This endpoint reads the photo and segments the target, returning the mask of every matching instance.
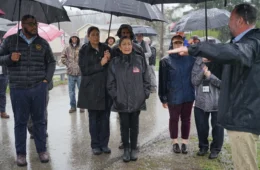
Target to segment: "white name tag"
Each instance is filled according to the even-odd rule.
[[[210,92],[209,87],[210,86],[203,86],[203,92],[206,93]]]

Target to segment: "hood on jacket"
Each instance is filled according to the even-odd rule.
[[[80,40],[78,36],[74,35],[72,35],[69,40],[69,44],[72,46],[73,46],[72,43],[72,38],[75,37],[77,38],[77,42],[76,46],[78,47],[80,44]]]

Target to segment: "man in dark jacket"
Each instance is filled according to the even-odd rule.
[[[248,3],[244,3],[236,6],[232,12],[229,23],[230,32],[234,38],[230,44],[219,44],[203,43],[192,45],[189,47],[183,47],[169,51],[169,53],[178,53],[182,55],[186,55],[201,56],[213,61],[225,64],[223,69],[222,80],[219,103],[219,107],[218,122],[227,130],[231,142],[232,158],[236,169],[239,170],[250,169],[254,170],[258,169],[256,158],[257,158],[257,152],[256,147],[260,132],[260,114],[259,110],[260,102],[260,79],[259,75],[260,67],[260,29],[254,29],[257,17],[257,9]]]
[[[26,128],[29,117],[31,113],[34,129],[34,139],[41,163],[45,163],[49,161],[49,156],[46,150],[46,127],[45,114],[48,83],[51,82],[55,69],[56,62],[51,49],[47,41],[38,36],[37,22],[34,16],[26,15],[22,19],[22,30],[19,30],[19,36],[13,35],[7,37],[0,48],[0,65],[4,65],[8,67],[9,75],[10,94],[15,121],[15,139],[17,159],[17,166],[27,166],[26,157]]]
[[[5,118],[5,119],[9,118],[9,116],[6,112],[6,91],[8,82],[7,73],[7,68],[3,66],[0,66],[0,116],[1,118]]]

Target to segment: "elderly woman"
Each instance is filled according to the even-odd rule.
[[[195,96],[194,92],[194,88],[191,81],[191,73],[192,69],[195,59],[192,57],[183,57],[178,54],[171,54],[165,57],[160,61],[159,74],[159,96],[161,101],[164,108],[168,108],[170,113],[169,126],[170,136],[172,140],[173,144],[173,150],[175,153],[179,153],[188,154],[187,146],[190,130],[190,125],[191,113]],[[176,34],[171,40],[171,48],[177,48],[183,46],[184,41],[182,36]],[[180,150],[178,142],[178,122],[181,117],[181,131],[182,145]]]
[[[133,43],[130,37],[121,37],[119,44],[119,48],[122,53],[118,53],[118,56],[114,57],[109,66],[108,79],[107,85],[109,93],[113,100],[113,105],[112,110],[118,112],[119,112],[121,129],[123,133],[121,132],[124,148],[123,162],[136,161],[137,159],[137,142],[139,127],[139,118],[140,110],[145,108],[145,100],[149,97],[150,91],[150,80],[149,76],[148,69],[145,58],[137,53],[133,52]],[[130,135],[130,144],[129,141],[129,133]]]
[[[110,59],[110,48],[106,45],[100,42],[100,30],[96,27],[90,27],[87,32],[89,43],[85,44],[81,49],[79,53],[79,64],[82,76],[82,79],[79,91],[78,108],[84,108],[88,109],[89,117],[89,129],[91,137],[91,146],[93,154],[98,155],[102,153],[110,153],[111,151],[108,147],[109,138],[110,134],[109,126],[109,122],[111,103],[106,87],[107,79],[107,75],[108,63]]]

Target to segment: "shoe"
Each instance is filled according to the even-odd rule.
[[[138,152],[137,149],[131,149],[130,157],[131,161],[136,161],[138,159],[137,152]]]
[[[110,154],[111,153],[111,149],[107,147],[103,147],[102,146],[101,151],[107,154]]]
[[[76,108],[70,108],[69,113],[73,113],[76,112]]]
[[[123,159],[124,162],[129,162],[130,160],[130,155],[129,148],[124,148],[124,152]]]
[[[40,158],[41,163],[45,163],[49,162],[49,156],[47,152],[43,152],[38,154],[39,156],[39,160]]]
[[[80,113],[85,113],[85,109],[80,109]]]
[[[187,154],[188,153],[187,146],[186,144],[182,144],[181,149],[181,150],[183,154]]]
[[[98,155],[102,154],[102,152],[100,148],[93,148],[92,151],[94,155]]]
[[[211,152],[208,158],[211,159],[216,159],[218,156],[218,152]]]
[[[180,147],[179,147],[178,143],[174,144],[173,145],[173,152],[176,153],[181,153]]]
[[[1,118],[6,119],[10,118],[10,116],[5,112],[1,112]]]
[[[48,133],[46,131],[46,139],[48,137]]]
[[[121,142],[118,148],[120,149],[124,149],[124,146],[122,142]]]
[[[200,149],[197,153],[198,156],[205,156],[207,153],[207,149]]]
[[[31,133],[30,138],[30,139],[34,139],[34,137]]]
[[[16,162],[18,166],[23,167],[21,166],[26,166],[27,165],[26,156],[27,155],[17,155],[17,161]]]

